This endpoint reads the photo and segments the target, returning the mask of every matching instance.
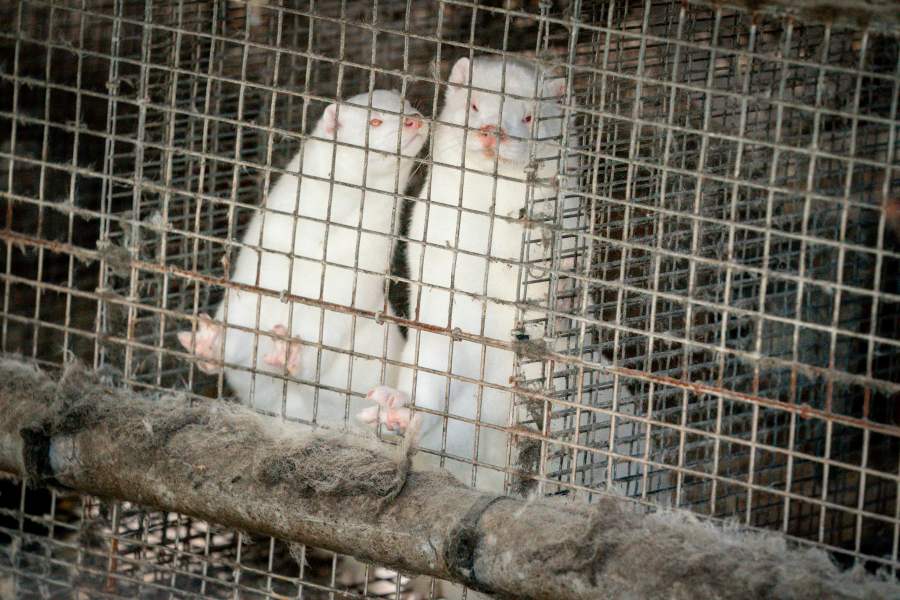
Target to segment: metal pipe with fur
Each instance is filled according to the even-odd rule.
[[[395,452],[373,440],[324,433],[259,415],[243,407],[222,402],[192,403],[177,394],[151,396],[108,385],[83,368],[69,367],[58,380],[19,359],[0,359],[0,468],[39,485],[49,484],[184,514],[255,533],[318,546],[410,572],[432,575],[503,597],[530,598],[749,598],[884,598],[900,596],[897,586],[859,572],[841,573],[821,551],[789,549],[779,536],[723,529],[681,513],[640,514],[629,500],[606,495],[593,505],[559,500],[525,500],[482,493],[465,487],[444,473],[411,471],[408,451]]]

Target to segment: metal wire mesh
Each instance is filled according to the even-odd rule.
[[[180,349],[175,334],[218,303],[248,221],[328,102],[374,88],[398,88],[426,117],[435,117],[449,66],[468,53],[509,54],[558,65],[570,91],[567,153],[576,175],[557,195],[556,227],[532,227],[524,241],[521,299],[551,282],[541,317],[527,324],[554,341],[554,356],[521,352],[514,381],[520,405],[510,456],[510,491],[587,494],[613,489],[651,505],[671,505],[778,531],[832,551],[837,560],[899,568],[900,231],[891,227],[889,205],[900,197],[896,166],[900,56],[896,36],[679,2],[348,2],[24,1],[0,10],[9,30],[0,34],[0,181],[3,298],[1,346],[55,368],[71,354],[95,366],[118,368],[122,383],[144,389],[188,388],[195,398],[230,395],[223,379],[200,374]],[[284,544],[129,505],[4,484],[0,522],[0,588],[27,597],[55,597],[85,589],[94,597],[321,597],[352,584],[359,595],[397,594],[408,585],[371,568],[361,582],[343,580],[338,558],[311,549],[299,566]],[[391,299],[402,305],[408,275],[396,259]],[[537,200],[526,207],[531,217],[545,213]],[[535,250],[549,235],[553,253]]]

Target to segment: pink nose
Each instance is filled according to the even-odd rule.
[[[497,127],[493,125],[485,125],[479,128],[478,138],[481,144],[485,148],[492,148],[496,145],[498,140],[503,141],[506,137],[505,131],[501,128],[499,130],[499,137],[497,134]]]
[[[409,128],[416,130],[420,129],[422,127],[423,123],[422,119],[415,117],[407,117],[404,121],[404,127]]]

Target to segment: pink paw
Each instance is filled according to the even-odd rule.
[[[209,361],[221,361],[221,342],[222,326],[216,324],[208,314],[202,313],[199,317],[196,332],[186,331],[178,332],[177,336],[179,341],[184,348],[198,357],[205,360],[197,360],[197,366],[203,372],[211,374],[219,372],[222,367],[216,362]]]
[[[367,395],[367,399],[377,402],[375,406],[362,410],[357,415],[357,419],[368,424],[383,423],[389,429],[399,434],[404,432],[410,427],[412,412],[407,406],[409,402],[409,398],[407,394],[388,386],[381,385],[372,389]]]
[[[295,341],[288,342],[282,339],[273,339],[274,348],[271,352],[264,356],[264,362],[270,366],[282,369],[286,368],[289,374],[296,375],[299,370],[300,364],[300,343]],[[276,336],[288,337],[288,330],[282,325],[277,325],[271,330]]]

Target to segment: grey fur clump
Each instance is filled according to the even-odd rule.
[[[512,340],[512,349],[519,358],[540,359],[544,358],[551,349],[547,341],[543,339],[522,339],[522,340]]]
[[[99,258],[106,261],[107,265],[111,268],[114,274],[121,276],[126,276],[130,274],[132,258],[130,251],[126,248],[110,242],[98,242],[97,246]]]
[[[674,565],[661,569],[656,578],[649,578],[648,582],[655,583],[648,592],[673,598],[717,597],[722,598],[771,598],[816,599],[837,597],[866,599],[898,597],[898,589],[895,583],[868,575],[862,568],[843,573],[822,550],[810,548],[790,548],[783,536],[772,533],[746,530],[733,526],[718,526],[683,511],[665,511],[643,519],[645,534],[661,533],[661,545],[647,550],[668,556],[681,552],[680,564],[690,569],[697,584],[691,585],[681,582],[674,585],[664,585],[666,577],[677,574]]]
[[[753,598],[807,600],[830,598],[887,600],[900,597],[900,589],[894,581],[870,575],[861,568],[843,571],[820,549],[791,547],[782,535],[738,527],[717,525],[682,510],[665,510],[650,514],[642,514],[623,498],[604,497],[594,506],[590,525],[579,530],[559,531],[555,544],[546,546],[533,559],[544,563],[550,572],[579,572],[604,590],[602,598],[687,600],[714,598],[723,600]]]
[[[357,496],[372,493],[381,496],[392,494],[396,485],[396,466],[385,463],[369,465],[370,456],[366,451],[350,446],[336,447],[334,442],[323,438],[314,440],[300,448],[292,448],[286,452],[263,457],[257,469],[259,479],[266,485],[288,484],[296,490],[313,495],[320,494]]]

